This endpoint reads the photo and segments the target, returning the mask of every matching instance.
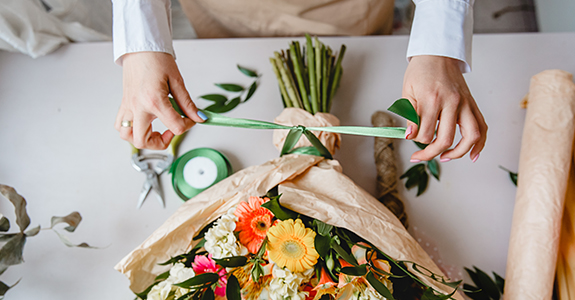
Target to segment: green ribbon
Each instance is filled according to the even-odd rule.
[[[372,127],[350,126],[314,127],[305,127],[301,125],[289,126],[263,121],[228,117],[207,111],[201,110],[208,118],[205,122],[200,124],[218,126],[242,128],[255,129],[283,129],[290,130],[287,136],[280,155],[297,153],[302,154],[318,153],[326,158],[331,159],[332,157],[330,153],[311,131],[317,131],[366,136],[405,139],[406,127]],[[387,109],[419,125],[419,117],[409,100],[403,98],[396,101]],[[317,151],[312,150],[308,148],[300,150],[293,149],[295,145],[299,140],[302,134],[306,137]]]
[[[192,198],[203,191],[232,174],[232,167],[229,161],[222,153],[210,148],[198,148],[189,151],[177,159],[172,165],[170,172],[172,175],[172,184],[176,193],[181,199],[185,201]],[[215,180],[210,186],[203,188],[197,188],[192,186],[185,180],[183,172],[186,165],[190,160],[197,157],[204,157],[210,159],[217,166],[217,175]]]

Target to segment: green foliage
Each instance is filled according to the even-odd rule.
[[[499,168],[509,173],[509,176],[514,185],[517,186],[518,180],[518,173],[515,173],[509,170],[502,166],[499,166]]]
[[[468,274],[473,282],[474,285],[468,284],[464,284],[464,291],[467,296],[474,300],[499,300],[503,294],[504,288],[504,279],[493,271],[494,279],[493,279],[482,270],[474,266],[473,270],[466,268],[465,269]]]
[[[237,279],[234,275],[230,275],[228,278],[227,282],[226,291],[226,299],[229,300],[241,300],[241,290],[240,285]]]
[[[245,256],[234,256],[232,257],[228,257],[220,259],[214,259],[215,262],[219,265],[226,268],[233,268],[243,266],[247,264],[248,258]]]
[[[273,197],[268,201],[262,204],[261,206],[271,211],[277,219],[281,220],[294,219],[294,220],[298,217],[298,213],[295,212],[284,207],[280,205],[279,200],[281,196],[281,195],[276,196],[278,197]]]
[[[413,166],[400,176],[400,179],[407,178],[405,185],[406,189],[410,189],[417,186],[418,190],[417,192],[417,196],[421,195],[426,189],[428,185],[429,179],[429,174],[430,174],[439,181],[440,173],[440,169],[439,165],[435,159],[423,163],[417,164]]]
[[[219,281],[219,275],[215,273],[202,273],[182,282],[174,284],[176,286],[184,288],[193,289],[198,289],[209,286]]]
[[[226,83],[216,83],[215,85],[227,92],[236,93],[236,96],[231,99],[224,95],[220,94],[208,94],[199,96],[199,98],[214,102],[202,110],[216,113],[225,113],[230,111],[237,107],[240,103],[244,103],[252,97],[258,87],[257,80],[259,77],[255,71],[237,65],[238,70],[245,75],[251,78],[255,78],[255,79],[248,89],[238,84]],[[185,115],[180,111],[176,110],[182,115]]]
[[[393,105],[388,108],[388,110],[395,113],[416,124],[417,125],[419,125],[419,117],[417,113],[413,107],[413,106],[409,100],[404,98],[402,98],[396,101],[395,101]]]
[[[373,272],[371,272],[371,271],[367,273],[366,278],[367,280],[370,284],[376,291],[387,299],[389,300],[393,300],[395,299],[389,290],[382,282],[377,279]]]

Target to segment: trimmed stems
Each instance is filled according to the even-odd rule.
[[[331,48],[321,43],[317,37],[315,37],[315,43],[310,36],[306,33],[306,43],[302,50],[298,41],[290,42],[289,49],[274,53],[275,57],[269,59],[278,80],[280,90],[285,107],[295,107],[302,108],[313,114],[320,112],[329,112],[331,107],[331,102],[339,86],[343,70],[341,65],[346,47],[342,45],[337,59]]]

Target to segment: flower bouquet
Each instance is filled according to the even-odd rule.
[[[273,140],[281,150],[282,156],[262,164],[241,170],[187,201],[160,227],[115,267],[130,279],[130,288],[142,299],[295,299],[463,299],[456,291],[461,282],[449,282],[430,258],[391,211],[342,173],[340,164],[330,156],[340,143],[339,133],[403,137],[405,129],[393,128],[364,128],[333,126],[340,122],[319,107],[329,108],[329,101],[307,106],[312,110],[288,108],[273,123],[229,118],[211,113],[205,124],[264,129],[279,129]],[[404,99],[391,107],[409,106],[409,112],[402,115],[417,123],[418,118],[408,101]],[[302,94],[309,93],[312,85],[302,82],[294,87]],[[310,64],[308,60],[299,71],[307,72]],[[303,134],[310,142],[299,140]],[[326,90],[334,84],[328,80]],[[338,71],[341,77],[341,67],[334,67]],[[335,61],[324,57],[321,61]]]

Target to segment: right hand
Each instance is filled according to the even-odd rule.
[[[172,55],[161,52],[137,52],[123,55],[123,99],[115,123],[115,127],[120,133],[121,138],[131,143],[138,149],[150,149],[157,150],[166,149],[175,135],[179,135],[190,129],[197,122],[202,122],[207,119],[203,113],[199,112],[185,87],[184,82]],[[152,121],[157,118],[169,129],[162,133],[152,130]],[[170,94],[188,118],[184,118],[174,110],[168,98]],[[122,127],[122,121],[132,121],[132,127]]]

